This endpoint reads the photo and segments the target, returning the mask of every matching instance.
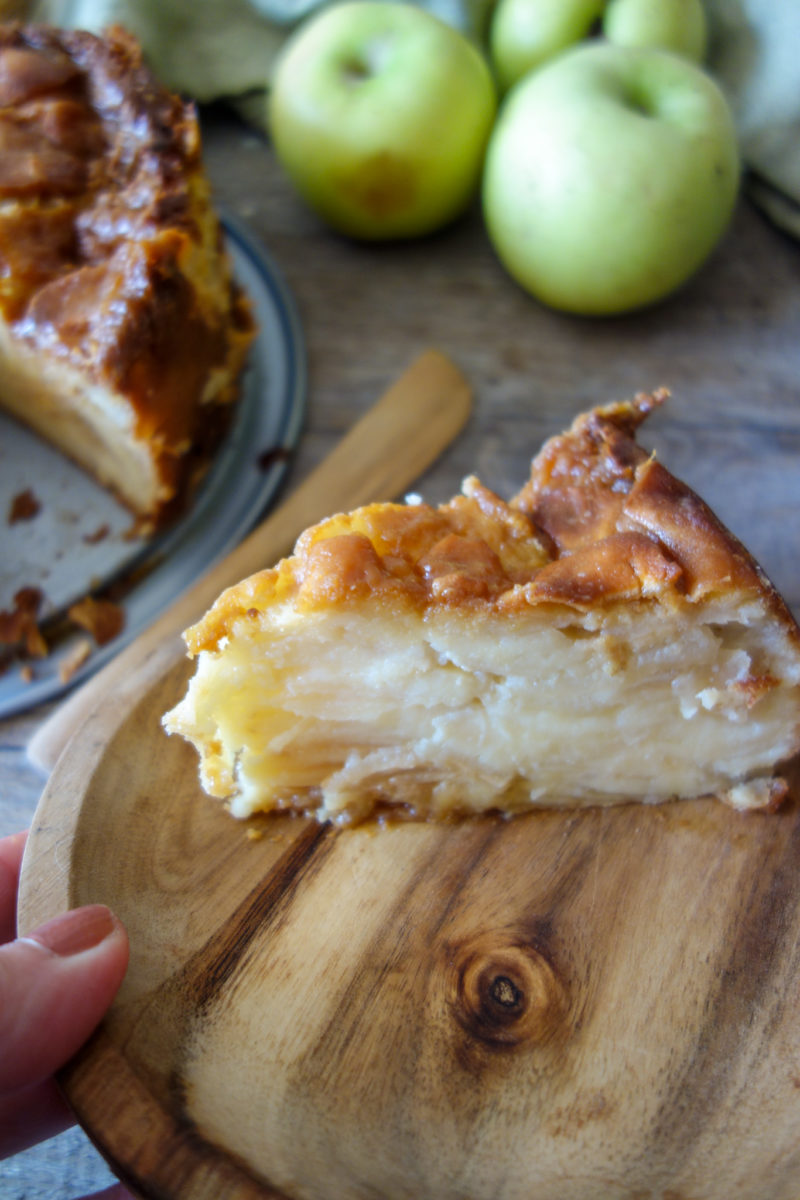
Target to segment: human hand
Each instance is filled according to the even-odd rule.
[[[105,906],[91,905],[55,917],[26,936],[15,940],[17,891],[25,833],[0,839],[0,1159],[66,1129],[75,1121],[52,1076],[86,1041],[105,1013],[121,984],[128,962],[128,938],[121,924]],[[107,1200],[122,1200],[130,1196],[119,1184],[96,1194]]]

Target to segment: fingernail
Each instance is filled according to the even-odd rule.
[[[66,957],[83,952],[97,946],[110,935],[117,925],[116,919],[110,909],[104,905],[96,904],[75,909],[55,917],[30,933],[24,940],[34,941],[57,955]]]

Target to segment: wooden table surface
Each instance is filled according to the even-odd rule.
[[[245,222],[270,251],[296,299],[306,339],[309,385],[306,429],[285,488],[302,479],[352,423],[421,350],[433,344],[454,358],[474,387],[475,410],[467,430],[417,485],[426,498],[438,502],[450,496],[471,471],[504,496],[513,493],[525,479],[530,459],[545,437],[563,428],[581,409],[665,384],[674,396],[640,434],[673,472],[689,481],[754,553],[795,611],[800,612],[800,249],[743,199],[727,237],[697,277],[683,291],[650,311],[612,320],[581,319],[545,310],[511,281],[494,255],[483,228],[479,205],[445,232],[407,245],[357,245],[329,233],[293,196],[264,139],[221,110],[205,118],[206,158],[219,201]],[[26,741],[53,707],[52,703],[0,722],[0,835],[29,824],[43,781],[26,759]]]

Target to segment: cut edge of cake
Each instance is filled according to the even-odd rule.
[[[639,423],[666,398],[661,391],[580,415],[566,434],[550,439],[533,462],[529,483],[507,504],[470,476],[461,494],[442,506],[377,504],[330,518],[302,534],[291,557],[227,590],[184,638],[197,666],[184,698],[163,720],[168,732],[183,734],[199,751],[202,786],[240,815],[285,808],[340,822],[358,821],[385,807],[419,817],[446,817],[716,795],[737,809],[777,808],[787,789],[777,769],[800,749],[800,632],[793,616],[753,559],[699,498],[635,442]]]

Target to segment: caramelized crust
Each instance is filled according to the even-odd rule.
[[[437,606],[482,606],[500,604],[514,589],[537,577],[550,558],[529,517],[511,507],[471,477],[464,483],[464,493],[437,509],[427,505],[377,504],[333,517],[306,531],[299,539],[292,557],[225,592],[203,619],[185,634],[191,653],[213,648],[230,633],[239,616],[256,613],[280,598],[290,597],[304,613],[327,607],[348,606],[363,599],[397,609],[407,606],[418,611]]]
[[[100,396],[99,406],[120,411],[111,421],[152,464],[152,480],[135,479],[127,488],[117,465],[94,463],[89,430],[85,464],[143,516],[157,517],[179,488],[187,450],[201,438],[212,405],[230,403],[253,331],[249,309],[232,282],[201,159],[201,145],[195,110],[157,83],[143,62],[137,42],[119,28],[100,38],[85,32],[13,24],[0,27],[0,312],[8,331],[7,359],[19,349],[27,363],[47,361],[50,387],[59,370],[65,393]],[[28,383],[19,402],[8,406],[24,421],[34,388]],[[57,424],[42,413],[31,422],[46,436]],[[63,447],[80,458],[79,437]],[[91,427],[92,413],[80,414]]]
[[[226,591],[201,621],[184,634],[191,654],[214,648],[232,632],[237,619],[290,596],[304,612],[363,599],[426,610],[442,606],[478,607],[509,614],[552,603],[585,612],[601,604],[653,598],[672,607],[735,593],[737,602],[766,603],[800,645],[800,633],[786,606],[747,551],[690,488],[676,479],[634,440],[638,426],[668,395],[662,391],[580,415],[567,433],[549,440],[533,462],[529,481],[508,504],[470,476],[461,494],[442,506],[378,504],[333,517],[304,532],[292,557]]]
[[[635,442],[636,431],[646,416],[668,398],[665,390],[638,395],[631,401],[614,404],[579,416],[566,434],[551,439],[534,461],[529,481],[512,502],[548,534],[559,556],[586,550],[615,534],[634,531],[646,537],[680,565],[683,590],[690,600],[735,589],[759,595],[766,587],[779,602],[756,562],[695,493],[671,474]]]

